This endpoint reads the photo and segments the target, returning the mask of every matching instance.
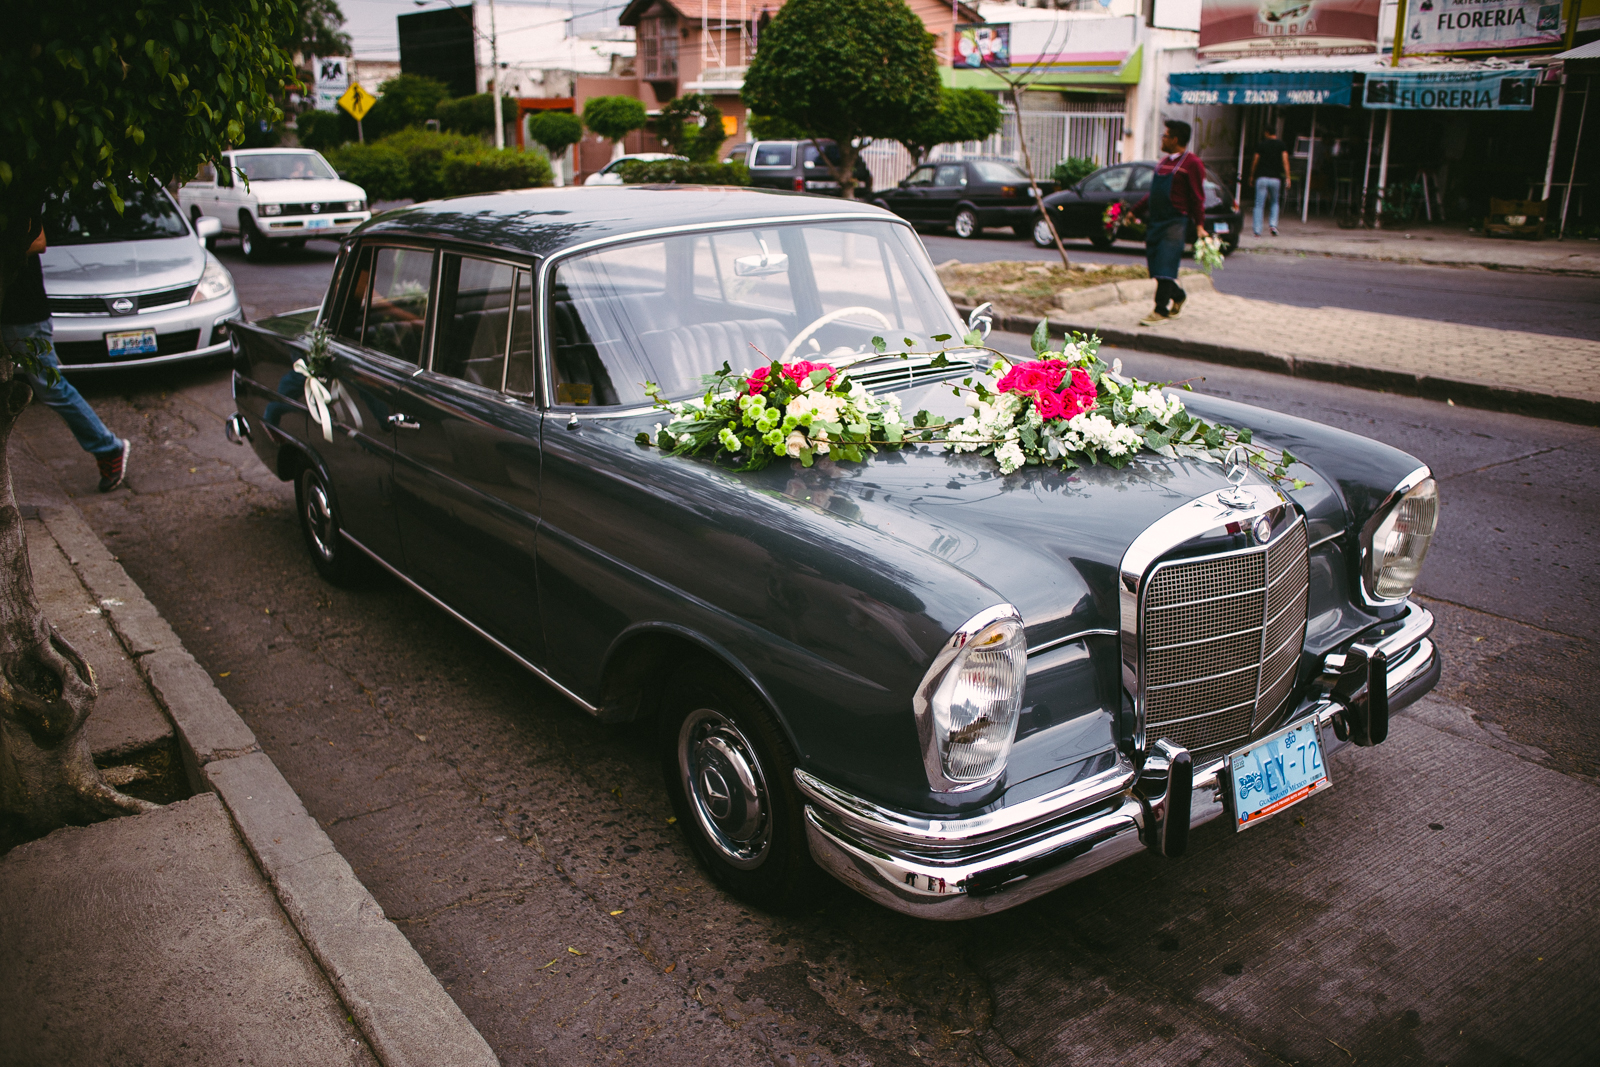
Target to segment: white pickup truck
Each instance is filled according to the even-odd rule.
[[[247,259],[264,259],[273,244],[299,248],[311,237],[340,239],[371,217],[364,189],[341,179],[319,152],[306,149],[249,149],[223,153],[223,167],[205,166],[194,180],[184,184],[178,192],[179,205],[193,221],[205,215],[218,219],[225,233],[237,233]]]

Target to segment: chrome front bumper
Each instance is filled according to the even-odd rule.
[[[892,910],[927,919],[966,919],[1009,909],[1145,850],[1160,850],[1162,812],[1167,809],[1161,795],[1172,759],[1151,758],[1140,775],[1120,751],[1113,767],[1016,806],[961,818],[940,821],[885,808],[831,786],[801,769],[794,777],[806,800],[805,815],[810,853],[820,866],[863,895]],[[1413,604],[1408,614],[1367,639],[1388,655],[1387,689],[1391,709],[1398,710],[1417,699],[1438,681],[1438,653],[1427,635],[1435,624],[1431,613]],[[1201,825],[1224,814],[1224,759],[1193,767],[1189,827]],[[1330,700],[1316,699],[1302,703],[1290,720],[1316,715],[1320,725],[1330,725],[1343,708]],[[1330,728],[1322,733],[1329,752],[1344,747]]]

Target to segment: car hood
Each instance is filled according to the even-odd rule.
[[[336,179],[297,179],[299,180],[251,181],[248,187],[249,194],[255,197],[258,203],[301,203],[365,199],[366,195],[362,187],[350,182]]]
[[[43,253],[41,260],[46,290],[52,296],[94,296],[162,290],[197,283],[206,264],[204,248],[192,236],[73,245],[52,246]]]

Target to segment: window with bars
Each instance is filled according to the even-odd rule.
[[[641,19],[638,32],[639,51],[643,65],[643,77],[647,79],[677,78],[678,72],[678,55],[679,35],[676,14],[658,11]]]

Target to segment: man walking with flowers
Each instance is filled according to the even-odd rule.
[[[1134,207],[1135,213],[1147,219],[1146,248],[1148,273],[1157,280],[1154,309],[1139,324],[1146,326],[1158,325],[1179,314],[1187,295],[1177,282],[1185,241],[1188,220],[1194,220],[1198,237],[1206,235],[1204,223],[1204,167],[1199,158],[1188,150],[1192,129],[1186,121],[1168,120],[1160,143],[1164,157],[1157,166],[1149,194]]]

